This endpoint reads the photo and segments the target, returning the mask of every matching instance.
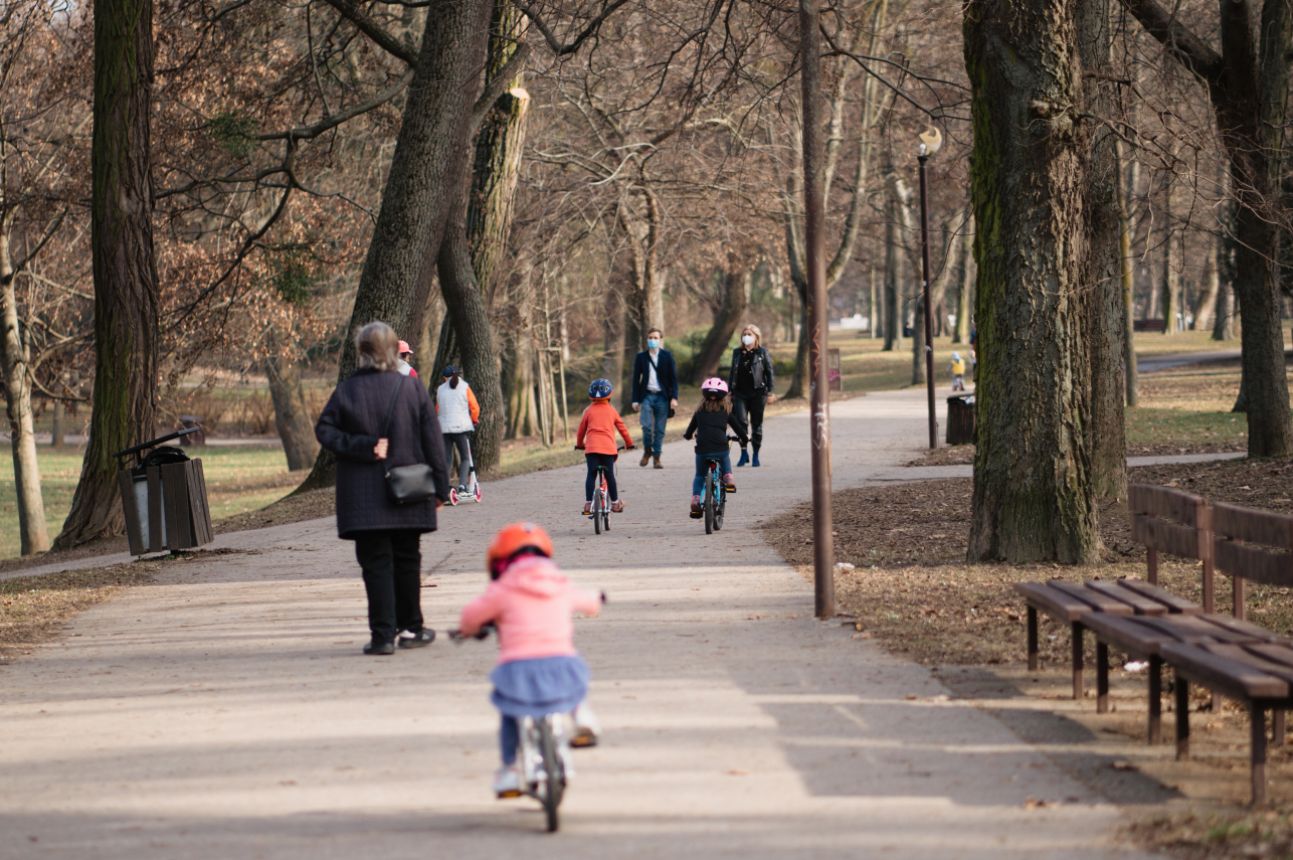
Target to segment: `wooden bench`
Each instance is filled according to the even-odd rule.
[[[1272,712],[1272,738],[1277,746],[1285,741],[1285,711],[1293,706],[1293,641],[1264,630],[1266,641],[1236,643],[1210,639],[1162,644],[1160,656],[1176,673],[1175,695],[1177,758],[1189,755],[1189,682],[1194,682],[1216,693],[1239,700],[1248,707],[1250,722],[1251,801],[1255,806],[1266,803],[1266,712]],[[1273,586],[1293,587],[1293,516],[1222,504],[1213,506],[1215,568],[1231,576],[1235,622],[1245,625],[1247,581]]]
[[[1161,616],[1197,613],[1209,609],[1213,577],[1210,507],[1202,497],[1174,489],[1147,485],[1132,485],[1129,489],[1129,512],[1133,539],[1147,548],[1147,582],[1130,579],[1088,581],[1080,584],[1058,580],[1018,583],[1013,587],[1026,601],[1028,665],[1030,672],[1039,668],[1038,614],[1040,610],[1069,627],[1071,632],[1072,678],[1073,699],[1080,699],[1084,692],[1084,629],[1093,617]],[[1205,600],[1204,607],[1176,596],[1157,586],[1160,551],[1201,561]],[[1096,705],[1102,713],[1107,709],[1107,652],[1102,663],[1098,660],[1098,683],[1102,685]],[[1097,657],[1101,656],[1098,642]]]

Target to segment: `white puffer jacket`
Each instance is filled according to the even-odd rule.
[[[457,388],[452,387],[447,380],[437,389],[437,409],[442,433],[456,433],[472,431],[479,416],[479,408],[474,394],[465,380],[460,379]]]

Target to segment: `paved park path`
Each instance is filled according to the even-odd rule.
[[[563,833],[545,837],[536,803],[493,800],[487,782],[496,761],[495,716],[486,698],[493,643],[437,644],[384,659],[363,657],[365,600],[350,545],[336,540],[330,519],[242,534],[242,551],[178,563],[153,586],[136,588],[81,615],[64,636],[0,671],[0,858],[497,858],[520,855],[563,858],[784,857],[1074,858],[1140,856],[1114,841],[1121,813],[987,713],[949,694],[929,672],[850,635],[850,628],[814,620],[811,590],[759,537],[757,522],[806,498],[808,491],[808,417],[800,412],[767,422],[766,468],[741,470],[726,529],[713,537],[684,515],[692,456],[685,442],[667,446],[663,472],[621,464],[627,510],[601,538],[578,514],[583,468],[534,474],[486,485],[486,504],[449,510],[423,550],[434,587],[423,592],[429,624],[444,630],[484,584],[482,552],[492,530],[512,518],[536,518],[553,530],[561,564],[583,585],[608,591],[604,617],[579,623],[578,641],[594,671],[593,700],[607,729],[603,746],[577,754],[578,775],[563,811]],[[913,456],[924,434],[923,390],[854,399],[833,405],[835,486],[850,487]]]

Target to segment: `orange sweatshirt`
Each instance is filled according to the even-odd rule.
[[[576,446],[585,448],[586,453],[614,455],[618,454],[615,436],[616,430],[620,433],[627,447],[631,447],[633,442],[628,430],[617,410],[606,400],[598,400],[591,403],[585,411],[578,428]]]

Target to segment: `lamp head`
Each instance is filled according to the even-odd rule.
[[[920,141],[919,150],[920,157],[927,157],[935,155],[941,147],[942,141],[942,134],[940,129],[935,126],[931,126],[918,135]]]

